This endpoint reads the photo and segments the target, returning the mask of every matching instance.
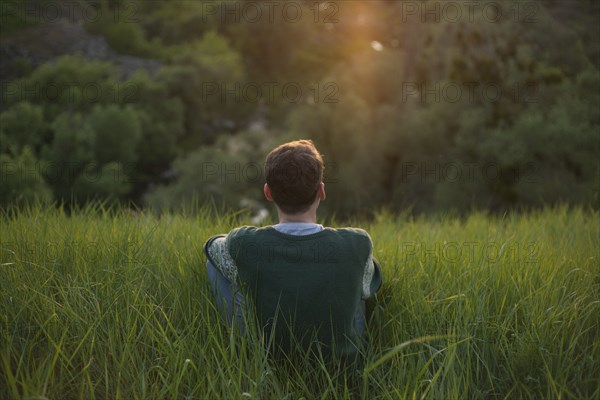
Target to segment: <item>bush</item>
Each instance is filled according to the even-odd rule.
[[[80,204],[94,200],[103,200],[116,201],[124,199],[131,189],[130,179],[127,174],[122,165],[116,162],[111,162],[99,168],[86,170],[86,173],[78,175],[74,183],[73,190],[74,196]]]
[[[173,167],[173,173],[177,177],[176,181],[166,185],[162,185],[145,195],[145,203],[155,209],[176,209],[189,206],[196,201],[201,203],[212,201],[231,209],[236,209],[249,204],[260,205],[265,205],[262,189],[264,183],[263,162],[265,156],[272,147],[290,138],[274,137],[272,133],[264,131],[246,131],[234,136],[223,136],[214,146],[204,146],[175,161]]]
[[[47,161],[48,167],[44,169],[46,181],[52,186],[56,200],[71,200],[73,182],[89,164],[94,163],[94,132],[85,119],[81,114],[75,114],[63,113],[58,116],[51,125],[54,135],[52,143],[42,149],[42,158]]]
[[[41,172],[43,166],[35,157],[32,151],[29,147],[24,147],[20,153],[14,157],[7,154],[0,154],[0,207],[6,207],[14,205],[20,206],[36,202],[47,203],[52,200],[52,195],[48,186],[44,181]]]
[[[9,105],[25,101],[43,106],[45,119],[49,122],[57,115],[65,111],[88,111],[98,104],[105,104],[119,101],[120,87],[118,83],[118,69],[110,63],[86,59],[82,57],[68,55],[42,65],[27,77],[10,82],[6,88],[6,100]]]
[[[43,116],[43,108],[32,104],[28,102],[21,102],[8,109],[0,114],[0,152],[7,153],[11,151],[20,152],[25,146],[29,146],[33,149],[38,148],[41,144],[46,126]]]
[[[136,150],[142,134],[138,113],[133,108],[129,107],[122,108],[116,105],[112,104],[105,107],[101,106],[96,106],[90,115],[88,120],[90,128],[94,133],[94,152],[97,163],[101,165],[111,162],[118,162],[124,165],[131,165],[136,161],[137,157]]]

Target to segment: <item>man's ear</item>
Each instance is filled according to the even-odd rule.
[[[319,200],[322,201],[326,199],[325,184],[322,182],[321,182],[317,193]]]
[[[263,188],[263,191],[266,198],[269,202],[273,202],[273,199],[271,194],[270,189],[266,183],[265,184]]]

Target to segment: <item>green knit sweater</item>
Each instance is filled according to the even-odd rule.
[[[353,329],[353,321],[361,299],[372,297],[382,284],[381,270],[372,257],[373,246],[369,235],[362,229],[347,228],[339,229],[326,228],[318,233],[299,236],[282,233],[271,227],[240,227],[225,235],[218,235],[208,240],[205,245],[206,258],[231,281],[237,280],[246,290],[255,308],[257,319],[266,334],[275,333],[276,343],[287,349],[294,340],[306,348],[317,342],[322,345],[321,351],[346,356],[356,354],[359,337]]]

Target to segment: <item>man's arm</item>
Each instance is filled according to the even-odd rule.
[[[231,282],[235,281],[237,277],[237,267],[228,250],[228,246],[227,235],[222,234],[211,237],[204,245],[204,251],[208,261],[212,263],[221,274]]]
[[[374,295],[380,288],[382,284],[382,273],[379,264],[372,254],[372,244],[370,253],[366,263],[363,277],[362,294],[362,298],[366,300]]]

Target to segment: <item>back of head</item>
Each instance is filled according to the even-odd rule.
[[[290,214],[297,214],[307,211],[315,200],[320,185],[323,179],[324,166],[323,159],[311,140],[299,140],[283,144],[272,150],[267,156],[265,166],[265,177],[275,204],[283,211]]]

